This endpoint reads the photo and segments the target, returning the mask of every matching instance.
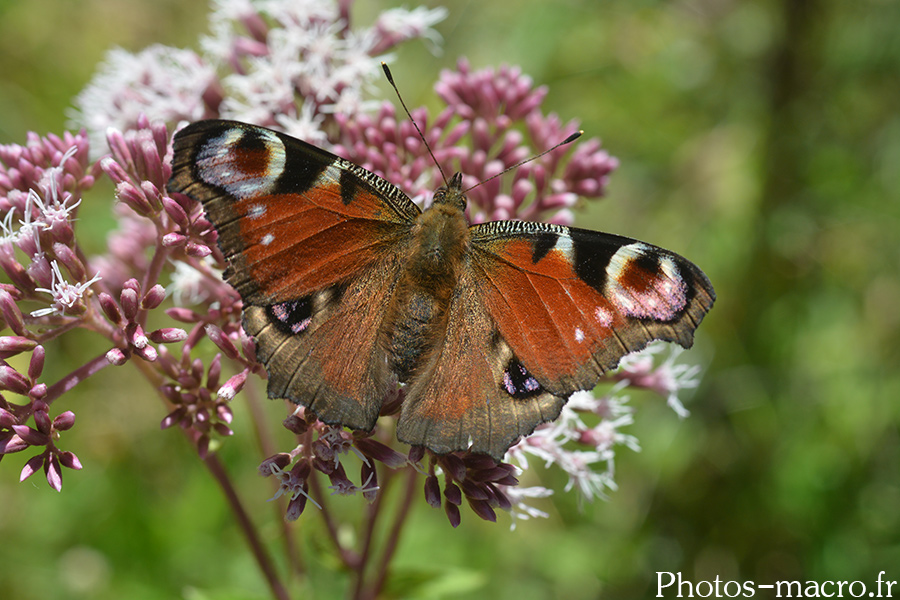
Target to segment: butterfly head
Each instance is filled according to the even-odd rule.
[[[439,188],[435,191],[433,202],[437,205],[449,205],[455,207],[462,211],[466,209],[467,199],[462,190],[462,173],[455,173],[450,179],[447,185]]]

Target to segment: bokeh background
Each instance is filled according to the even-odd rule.
[[[466,511],[458,531],[422,501],[416,501],[395,565],[393,590],[398,598],[653,598],[657,571],[680,572],[688,580],[863,580],[870,586],[880,570],[900,581],[900,201],[900,3],[890,0],[680,0],[534,0],[428,3],[449,7],[442,55],[434,58],[420,42],[402,46],[391,66],[409,104],[438,106],[431,89],[439,71],[466,55],[474,67],[514,63],[550,90],[544,108],[575,119],[621,161],[606,198],[579,211],[577,224],[652,241],[692,258],[708,273],[720,297],[685,359],[705,367],[702,386],[685,401],[693,415],[681,421],[654,396],[634,395],[641,452],[621,451],[616,461],[619,489],[605,501],[581,506],[573,494],[559,493],[541,505],[552,517],[508,530],[508,520],[485,524]],[[13,455],[0,463],[0,598],[267,598],[267,591],[215,486],[182,435],[158,429],[165,408],[127,369],[107,369],[61,400],[79,416],[65,443],[86,465],[81,473],[66,471],[62,495],[39,480],[16,483],[23,459]],[[0,143],[24,143],[26,132],[61,132],[72,97],[87,83],[106,50],[115,45],[137,51],[153,43],[194,47],[207,24],[205,3],[167,0],[0,0]],[[272,492],[254,474],[259,458],[238,404],[237,434],[221,452],[263,531],[277,540],[276,514],[263,502]],[[345,586],[315,515],[308,512],[298,524],[310,580],[293,590],[304,597],[341,597]],[[102,249],[111,190],[95,189],[80,225]],[[90,335],[67,336],[54,351],[79,360],[102,349]],[[354,12],[361,25],[393,2],[361,2]],[[349,519],[360,500],[345,499]],[[561,489],[563,480],[548,473],[548,484]],[[68,364],[47,365],[62,375]]]

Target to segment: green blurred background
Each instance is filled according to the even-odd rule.
[[[621,161],[606,199],[579,213],[577,224],[637,237],[676,250],[697,262],[711,278],[720,298],[700,330],[696,349],[684,357],[707,368],[700,389],[685,401],[693,415],[682,422],[654,396],[634,395],[642,453],[621,450],[616,463],[619,488],[608,500],[580,507],[573,494],[560,493],[539,505],[552,515],[509,532],[507,519],[493,526],[464,511],[462,527],[452,531],[441,514],[417,500],[394,567],[397,596],[422,598],[653,598],[657,571],[681,572],[688,580],[861,580],[871,585],[879,571],[900,580],[900,418],[900,268],[900,3],[889,0],[692,0],[661,2],[648,0],[473,2],[452,0],[449,19],[438,27],[445,39],[443,56],[432,57],[419,42],[402,46],[391,66],[409,105],[438,104],[430,90],[438,72],[465,55],[475,67],[514,63],[550,90],[544,108],[575,119]],[[267,598],[267,591],[211,479],[179,433],[157,429],[165,410],[127,368],[106,370],[63,399],[58,410],[75,409],[79,421],[63,442],[86,464],[82,473],[66,471],[63,494],[55,494],[39,478],[16,484],[24,455],[0,462],[0,596],[7,598]],[[0,143],[24,142],[26,131],[59,132],[65,126],[67,108],[108,48],[117,45],[137,51],[152,43],[194,47],[207,22],[204,2],[113,0],[0,0]],[[254,475],[259,458],[239,403],[236,435],[221,453],[277,555],[277,516],[264,501],[272,491]],[[320,520],[309,511],[297,526],[310,575],[307,585],[292,587],[299,597],[341,597],[346,582],[330,555]],[[99,189],[81,225],[101,249],[110,191]],[[90,335],[74,335],[49,351],[79,359],[103,350]],[[364,2],[356,8],[357,24],[366,24],[377,11],[395,4]],[[361,501],[347,498],[338,504],[350,519]],[[551,474],[549,484],[561,490],[563,479]],[[275,429],[280,409],[272,402]]]

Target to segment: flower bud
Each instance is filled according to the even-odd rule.
[[[107,292],[99,292],[98,297],[100,305],[107,317],[112,323],[117,324],[122,320],[122,314],[119,309],[118,305],[112,297]]]
[[[426,477],[424,488],[424,492],[426,501],[429,505],[435,508],[439,508],[441,504],[440,487],[438,478],[433,474]]]
[[[35,348],[31,356],[28,372],[28,377],[33,381],[37,379],[41,374],[43,369],[45,356],[45,350],[43,346],[39,345],[35,347]]]
[[[69,468],[73,470],[81,470],[83,467],[78,458],[75,454],[69,451],[64,451],[59,454],[59,459],[62,466]]]
[[[165,288],[160,284],[156,284],[145,294],[141,301],[141,308],[148,309],[154,309],[162,303],[166,295]]]
[[[44,470],[49,485],[58,492],[61,491],[62,483],[62,476],[61,469],[58,457],[54,455],[44,462]]]
[[[175,343],[183,341],[189,336],[184,329],[169,327],[171,328],[163,328],[152,331],[149,335],[149,340],[155,343]]]
[[[71,411],[66,411],[54,417],[53,424],[53,428],[58,431],[64,431],[70,429],[74,425],[75,419],[75,414]]]
[[[211,323],[204,328],[205,333],[216,346],[224,352],[225,356],[233,360],[240,358],[237,349],[225,333],[217,326]]]
[[[11,367],[7,365],[0,365],[0,389],[8,390],[21,395],[27,395],[30,385],[26,378],[16,371]]]
[[[20,473],[20,482],[24,481],[33,475],[42,466],[44,459],[44,454],[39,454],[34,456],[27,461]]]
[[[127,362],[127,356],[121,349],[117,348],[111,348],[106,354],[106,358],[109,363],[114,366],[120,366]]]
[[[120,297],[120,301],[125,317],[128,321],[133,321],[136,317],[139,305],[138,300],[138,293],[132,289],[126,288],[122,290]]]

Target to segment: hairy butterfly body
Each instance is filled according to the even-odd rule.
[[[514,441],[556,417],[572,392],[592,388],[604,372],[615,368],[622,356],[658,339],[691,346],[694,331],[716,298],[710,282],[696,266],[675,253],[630,238],[550,224],[503,221],[468,226],[460,174],[436,192],[433,205],[423,212],[397,187],[354,164],[282,133],[242,123],[215,120],[193,123],[176,134],[170,190],[200,200],[219,234],[219,244],[229,264],[224,276],[244,300],[244,329],[257,340],[258,356],[269,374],[268,395],[306,405],[324,422],[370,431],[394,380],[406,382],[406,395],[399,420],[398,439],[440,453],[463,450],[489,454],[499,460]]]

